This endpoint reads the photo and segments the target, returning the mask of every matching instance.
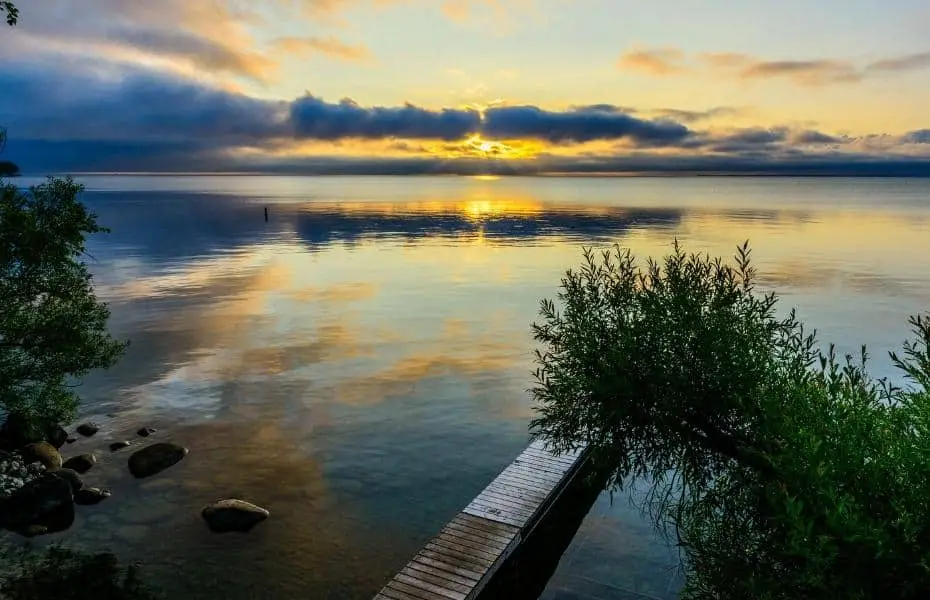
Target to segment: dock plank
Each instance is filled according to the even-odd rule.
[[[401,572],[417,572],[424,573],[436,579],[450,582],[458,587],[452,589],[464,590],[466,594],[474,587],[475,581],[431,566],[413,559]]]
[[[419,552],[409,564],[421,566],[428,567],[457,578],[456,580],[463,583],[467,582],[472,586],[481,579],[481,574],[473,571],[455,567],[443,561],[433,559]]]
[[[409,563],[399,573],[423,584],[427,584],[435,589],[439,589],[460,594],[467,595],[472,586],[467,584],[465,585],[429,571],[420,569],[414,564]]]
[[[445,561],[451,564],[468,569],[473,569],[481,575],[494,563],[483,558],[471,556],[457,548],[451,548],[445,545],[435,543],[435,541],[430,541],[423,549],[432,554],[442,556]]]
[[[496,572],[548,510],[580,467],[585,457],[583,448],[556,456],[545,449],[542,440],[535,439],[514,460],[429,541],[417,553],[375,596],[375,600],[474,600]]]

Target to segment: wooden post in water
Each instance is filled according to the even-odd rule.
[[[268,222],[268,209],[266,206],[264,209],[264,218],[265,222]]]

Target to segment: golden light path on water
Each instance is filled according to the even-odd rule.
[[[901,347],[908,314],[930,309],[930,192],[926,183],[832,182],[777,180],[418,178],[290,178],[286,177],[87,178],[87,201],[113,233],[93,241],[98,291],[111,304],[113,332],[134,342],[119,366],[84,383],[85,416],[102,422],[100,436],[75,443],[68,452],[100,451],[100,463],[87,478],[114,489],[113,499],[82,513],[66,539],[92,547],[114,547],[190,598],[295,597],[367,598],[520,450],[533,412],[530,396],[533,342],[529,329],[542,298],[555,296],[564,269],[579,265],[583,245],[604,248],[617,241],[641,257],[664,255],[676,238],[688,249],[729,256],[744,239],[751,239],[762,288],[781,292],[784,311],[796,305],[805,321],[847,352],[869,343],[878,375],[889,371],[884,351]],[[107,440],[129,438],[143,425],[155,426],[163,438],[188,445],[192,452],[178,467],[141,484],[127,479],[121,456],[104,451]],[[244,538],[218,538],[205,531],[198,512],[202,505],[225,495],[245,497],[272,510],[272,518]],[[641,528],[625,529],[630,511],[601,505],[578,535],[606,553],[613,535],[634,536],[620,545],[667,567],[659,543]],[[577,561],[554,581],[610,563],[617,576],[647,578],[636,557],[587,558],[573,550]]]

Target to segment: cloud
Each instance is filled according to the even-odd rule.
[[[133,27],[106,32],[106,39],[111,42],[116,41],[132,48],[153,54],[188,60],[197,67],[208,70],[220,70],[244,76],[259,81],[266,81],[276,66],[275,62],[262,54],[228,46],[220,42],[183,31]]]
[[[870,73],[889,73],[900,72],[930,68],[930,52],[925,52],[906,55],[900,57],[876,61],[868,65],[865,70]]]
[[[807,130],[798,132],[792,136],[792,140],[796,143],[801,144],[815,145],[822,144],[837,144],[846,141],[844,138],[830,135],[822,132],[811,130]]]
[[[762,79],[778,77],[787,77],[798,83],[814,85],[838,82],[856,82],[861,80],[862,76],[851,63],[832,60],[757,60],[744,56],[742,65],[738,69],[737,76],[743,79]]]
[[[443,109],[434,111],[408,104],[402,107],[363,107],[350,99],[345,99],[333,105],[309,94],[292,103],[290,111],[291,121],[296,137],[326,140],[349,138],[365,138],[369,139],[402,138],[455,140],[460,139],[480,129],[481,114],[473,109]]]
[[[637,118],[621,112],[617,107],[598,106],[577,108],[564,112],[548,111],[535,106],[507,106],[491,108],[485,111],[482,132],[489,137],[518,139],[525,138],[537,139],[553,143],[584,142],[627,138],[646,145],[663,145],[680,141],[691,133],[688,128],[676,122],[663,120],[651,121]]]
[[[930,129],[922,129],[909,132],[902,137],[904,143],[915,144],[930,144]]]
[[[747,54],[730,52],[706,53],[690,57],[679,48],[661,48],[632,50],[621,55],[618,64],[621,68],[632,69],[658,76],[679,75],[696,71],[700,64],[720,74],[743,80],[786,79],[800,85],[818,85],[859,82],[871,77],[930,69],[930,52],[917,53],[883,59],[860,65],[848,60],[829,58],[801,59],[764,59]]]
[[[666,108],[659,109],[652,112],[662,117],[673,119],[680,122],[687,123],[692,123],[717,117],[740,115],[744,110],[734,107],[720,106],[701,111]]]
[[[194,145],[212,143],[252,143],[286,135],[290,132],[287,103],[258,99],[164,73],[126,66],[116,73],[99,65],[86,62],[84,72],[68,69],[58,70],[48,78],[36,73],[53,71],[55,67],[39,62],[0,69],[0,79],[9,84],[9,91],[0,96],[0,122],[6,123],[14,136],[38,139],[91,139],[115,141],[122,140],[184,140]]]
[[[481,110],[466,108],[428,108],[408,104],[397,106],[365,106],[348,98],[334,103],[310,94],[291,100],[262,99],[170,73],[97,61],[63,64],[48,59],[0,64],[0,80],[7,86],[0,98],[0,122],[9,126],[10,138],[4,158],[16,161],[26,173],[108,171],[253,171],[274,173],[371,174],[441,173],[460,174],[513,174],[643,172],[687,172],[691,169],[735,172],[924,174],[930,161],[930,134],[925,128],[900,135],[877,133],[854,138],[792,127],[757,127],[698,130],[683,123],[728,109],[633,111],[620,105],[602,104],[551,110],[532,105],[498,106]],[[485,142],[493,147],[524,148],[534,160],[482,159],[498,155],[484,147]],[[478,145],[481,152],[464,152],[467,145]],[[645,118],[640,115],[659,113],[663,118]]]
[[[319,53],[343,60],[352,61],[369,60],[372,56],[370,50],[364,45],[354,45],[345,43],[331,36],[323,37],[284,37],[276,39],[273,45],[274,49],[283,52],[302,55],[306,54]]]
[[[629,51],[623,54],[618,61],[618,68],[635,70],[661,76],[679,74],[687,70],[684,64],[685,55],[681,50],[673,48],[655,48]]]
[[[33,56],[48,55],[83,56],[130,59],[134,61],[155,59],[186,64],[205,73],[223,72],[259,81],[267,81],[276,68],[276,62],[259,48],[249,31],[250,16],[222,0],[205,0],[201,2],[188,2],[184,0],[164,0],[156,5],[132,0],[86,0],[78,4],[61,0],[49,0],[49,5],[29,13],[20,26],[4,35],[6,48],[0,50],[0,58],[10,60],[26,55]]]

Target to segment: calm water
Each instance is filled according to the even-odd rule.
[[[132,339],[130,351],[117,367],[84,382],[85,416],[103,424],[101,434],[68,447],[68,453],[98,450],[103,460],[86,478],[90,484],[112,486],[115,496],[99,506],[81,509],[76,526],[55,538],[95,548],[109,547],[126,559],[141,560],[175,598],[367,598],[520,451],[527,441],[533,344],[529,330],[541,298],[554,296],[563,270],[579,263],[581,246],[620,242],[643,256],[664,254],[676,237],[690,249],[731,256],[737,243],[751,239],[763,286],[781,291],[784,310],[796,306],[802,318],[847,352],[869,343],[875,375],[891,375],[886,354],[908,336],[907,315],[930,308],[930,180],[756,179],[509,179],[425,178],[135,177],[87,176],[85,200],[113,232],[90,245],[99,293],[112,305],[114,334]],[[658,598],[675,596],[673,557],[623,499],[611,505],[605,495],[591,511],[543,596],[551,599],[589,593],[606,598],[618,587]],[[127,438],[145,424],[192,450],[183,463],[140,484],[127,477],[124,455],[106,452],[107,442]],[[273,517],[245,536],[209,534],[199,516],[201,505],[221,497],[240,497],[268,507]]]

